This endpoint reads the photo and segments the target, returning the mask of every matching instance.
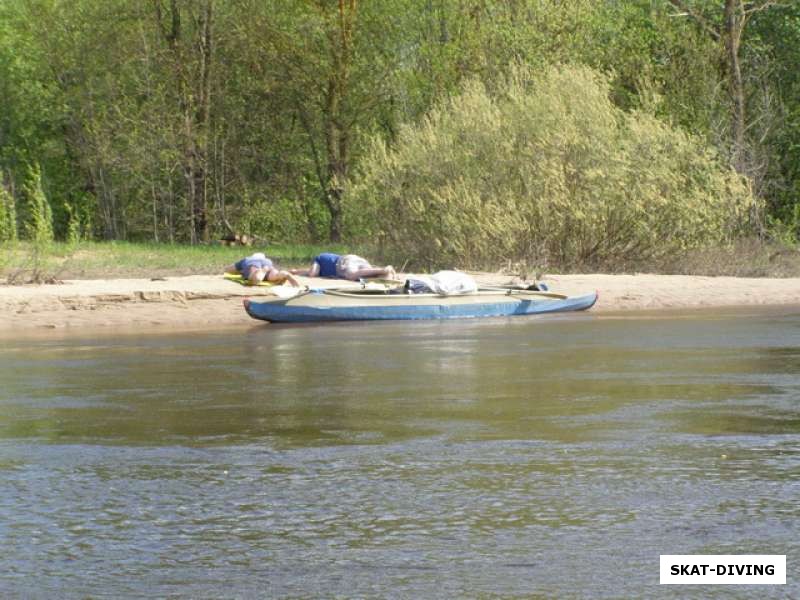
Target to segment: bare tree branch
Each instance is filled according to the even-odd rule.
[[[743,27],[752,15],[774,6],[786,7],[790,5],[779,0],[763,0],[761,2],[755,3],[748,6],[748,4],[743,2],[741,4],[741,8],[743,16]]]
[[[696,11],[690,6],[682,0],[668,0],[673,6],[685,14],[690,16],[699,24],[701,28],[718,41],[721,39],[721,35],[718,29],[713,26],[703,15]],[[684,16],[682,15],[673,15],[676,16]]]

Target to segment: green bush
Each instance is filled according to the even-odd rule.
[[[0,242],[9,241],[15,241],[17,237],[16,207],[14,198],[4,186],[3,174],[0,170]]]
[[[314,204],[304,200],[284,198],[271,200],[264,196],[259,196],[254,198],[246,198],[244,204],[245,209],[240,218],[234,220],[243,231],[256,236],[263,241],[278,242],[305,243],[313,242],[318,237],[310,225],[314,223],[324,222],[324,208],[320,203]]]
[[[760,209],[746,182],[722,164],[703,141],[642,112],[626,113],[611,104],[609,78],[584,66],[563,66],[536,73],[524,67],[514,68],[500,91],[490,95],[479,82],[468,82],[460,94],[433,110],[420,124],[403,126],[391,148],[376,138],[347,199],[347,222],[352,239],[378,240],[387,259],[398,262],[408,260],[421,266],[488,267],[511,261],[562,268],[624,268],[692,248],[729,241],[748,229],[751,216]]]
[[[70,205],[65,202],[63,206],[64,213],[67,215],[67,224],[65,240],[69,245],[77,245],[81,240],[81,225],[80,218],[76,213],[76,212]]]
[[[23,194],[25,201],[26,217],[24,229],[27,238],[37,243],[48,243],[54,240],[52,210],[43,190],[39,165],[32,165],[28,172],[28,178],[23,187]]]

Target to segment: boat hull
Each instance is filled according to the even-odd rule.
[[[581,296],[565,297],[519,293],[512,294],[504,293],[441,297],[434,295],[380,295],[359,297],[355,294],[310,293],[287,299],[278,299],[261,302],[245,301],[245,309],[252,318],[273,322],[293,323],[339,321],[388,320],[423,320],[503,317],[588,310],[596,303],[597,292]]]

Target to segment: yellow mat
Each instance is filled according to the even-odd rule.
[[[230,281],[237,283],[241,285],[250,286],[268,287],[272,287],[274,284],[270,282],[264,281],[257,284],[253,284],[249,281],[247,279],[243,278],[241,274],[228,273],[224,273],[224,278]]]

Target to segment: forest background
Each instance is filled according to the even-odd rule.
[[[111,240],[201,245],[237,231],[268,243],[343,244],[368,249],[380,258],[418,266],[494,267],[504,263],[615,270],[665,264],[689,253],[751,244],[795,252],[800,232],[800,1],[684,0],[141,0],[4,0],[0,5],[0,241]]]

